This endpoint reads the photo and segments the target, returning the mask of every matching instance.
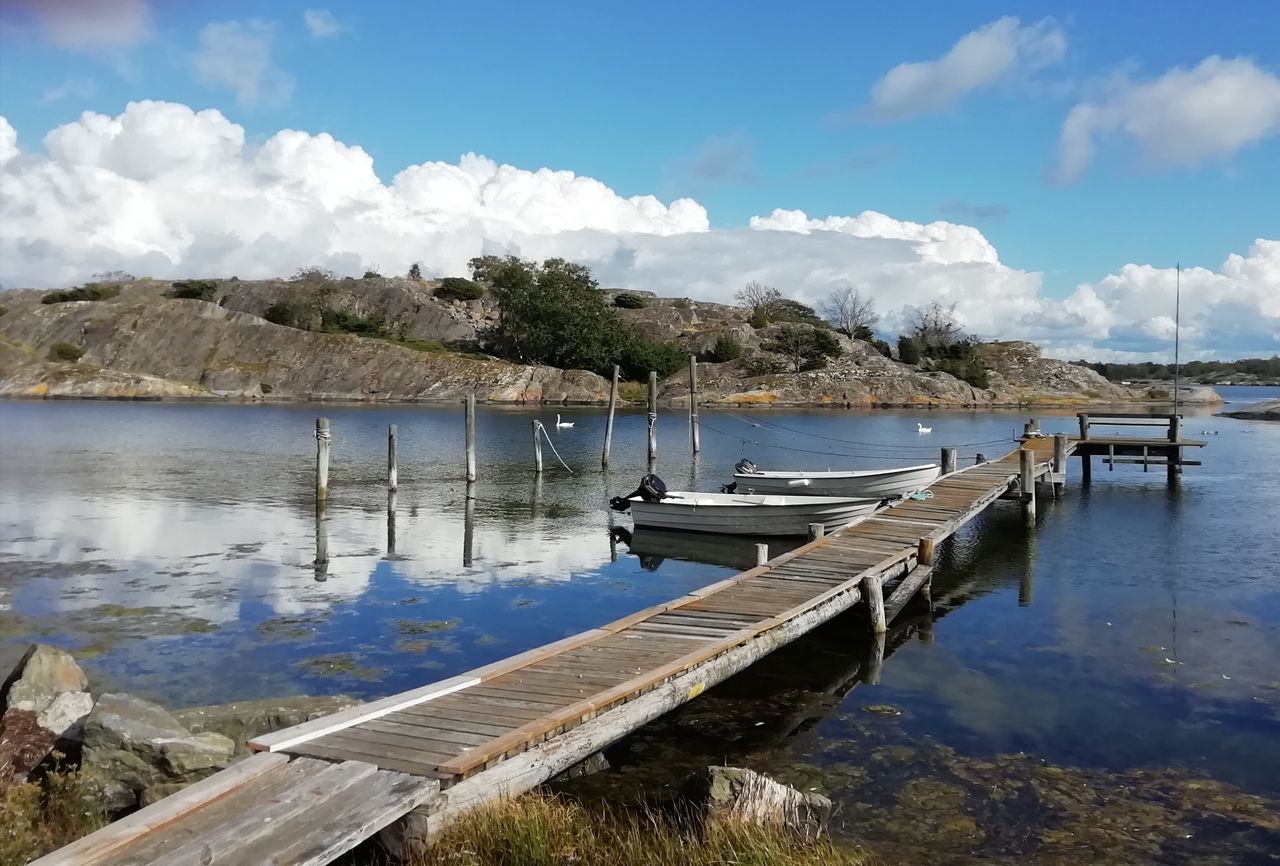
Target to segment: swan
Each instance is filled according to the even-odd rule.
[[[575,422],[562,422],[560,414],[557,414],[556,419],[556,428],[569,428],[573,427]]]
[[[932,432],[932,427],[924,427],[921,423],[917,422],[917,429],[919,434],[928,434]]]

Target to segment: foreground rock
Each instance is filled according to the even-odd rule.
[[[2,711],[18,710],[34,712],[37,725],[59,738],[77,739],[79,732],[79,725],[92,708],[93,700],[87,690],[88,682],[87,677],[70,654],[58,648],[42,644],[34,644],[29,647],[4,683]]]
[[[247,742],[261,735],[292,726],[355,706],[360,701],[352,696],[339,695],[323,697],[299,696],[285,698],[235,702],[222,705],[196,707],[177,711],[173,714],[176,720],[193,733],[213,732],[225,736],[234,742],[237,757],[248,753]]]
[[[1240,419],[1274,421],[1280,422],[1280,399],[1270,399],[1248,404],[1232,410],[1219,413],[1221,415]]]
[[[104,694],[84,722],[81,766],[87,778],[98,784],[103,793],[106,807],[112,811],[133,808],[148,790],[158,787],[165,793],[210,775],[230,763],[236,750],[235,744],[229,737],[213,732],[191,733],[172,715],[156,704],[128,694]],[[147,799],[157,799],[154,791]]]
[[[37,767],[46,761],[54,750],[57,743],[57,737],[38,723],[36,714],[28,710],[8,709],[0,717],[0,786],[28,781]]]
[[[725,820],[778,826],[794,832],[805,839],[816,839],[825,833],[831,816],[832,802],[821,794],[801,792],[748,769],[712,766],[687,781],[684,787],[684,795],[711,820]]]

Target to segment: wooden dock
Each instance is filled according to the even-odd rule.
[[[532,788],[747,667],[763,656],[860,603],[866,608],[872,636],[868,678],[876,681],[887,626],[918,593],[928,598],[934,548],[999,499],[1015,499],[1033,516],[1037,480],[1060,485],[1079,439],[1060,436],[1028,439],[1002,458],[948,473],[930,487],[926,498],[903,500],[880,509],[871,517],[732,577],[616,621],[454,677],[264,736],[250,743],[259,754],[42,859],[37,864],[323,864],[405,815],[411,833],[422,838],[477,803]]]

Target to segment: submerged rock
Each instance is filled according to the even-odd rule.
[[[99,783],[107,797],[110,808],[127,808],[135,805],[143,791],[160,784],[194,782],[226,766],[235,754],[235,743],[224,735],[212,732],[192,733],[162,707],[129,694],[104,694],[84,722],[82,768],[87,777]]]
[[[211,732],[223,735],[234,742],[237,755],[248,753],[247,742],[258,736],[295,725],[352,707],[359,703],[359,699],[346,695],[330,696],[298,696],[276,699],[241,701],[221,705],[203,706],[179,710],[172,715],[193,734]]]
[[[58,648],[42,644],[32,644],[24,654],[6,680],[3,689],[3,710],[24,710],[34,712],[38,724],[58,738],[78,739],[80,723],[91,710],[93,702],[87,690],[88,682],[87,677],[70,654]]]
[[[683,794],[711,820],[726,820],[779,826],[795,832],[806,839],[814,839],[825,833],[831,815],[832,801],[823,795],[798,791],[751,770],[731,767],[712,766],[690,778],[685,784]]]

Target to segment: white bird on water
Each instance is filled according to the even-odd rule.
[[[932,432],[932,427],[924,427],[921,423],[917,422],[917,429],[919,434],[928,434]]]
[[[574,422],[562,422],[560,414],[557,414],[556,419],[556,428],[570,428],[574,426]]]

